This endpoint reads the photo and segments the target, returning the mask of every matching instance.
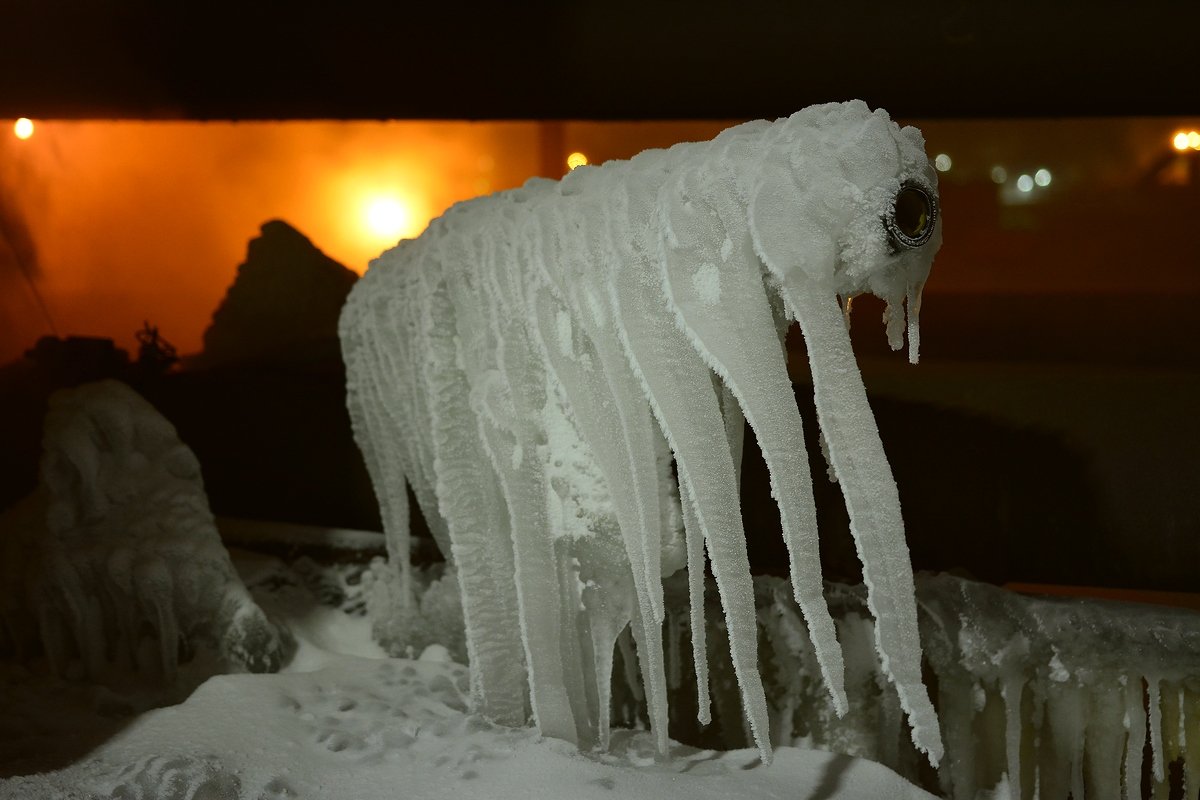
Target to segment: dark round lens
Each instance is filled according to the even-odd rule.
[[[925,232],[930,222],[931,210],[929,200],[925,193],[912,187],[908,187],[902,190],[897,197],[895,204],[895,218],[897,226],[908,238],[919,239]]]
[[[935,202],[927,190],[917,185],[905,184],[895,198],[892,218],[888,220],[893,239],[900,245],[907,247],[917,247],[925,243],[932,235],[937,212]]]

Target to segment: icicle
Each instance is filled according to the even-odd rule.
[[[661,253],[661,275],[670,301],[691,344],[736,396],[767,463],[773,496],[779,508],[795,596],[807,623],[825,682],[839,716],[846,711],[842,656],[824,598],[811,479],[801,423],[758,264],[732,257],[720,267],[721,303],[708,303],[697,289],[696,272],[724,235],[737,239],[732,249],[748,249],[748,231],[729,230],[714,208],[674,196],[662,204],[665,231]],[[718,189],[680,186],[674,192],[706,198]]]
[[[687,548],[687,566],[689,590],[690,628],[694,670],[696,680],[698,719],[701,725],[708,726],[711,722],[711,702],[710,698],[706,646],[705,599],[705,562],[703,532],[695,515],[695,504],[689,493],[680,486]]]
[[[166,563],[158,559],[140,561],[134,568],[134,583],[143,612],[150,620],[158,637],[158,668],[166,681],[172,681],[176,673],[179,641],[179,629],[174,610],[174,583]]]
[[[1147,705],[1149,712],[1149,734],[1152,751],[1152,772],[1154,780],[1159,783],[1164,782],[1165,776],[1162,725],[1162,714],[1159,679],[1156,675],[1146,675],[1148,698]]]
[[[702,362],[678,330],[660,314],[653,313],[652,295],[636,279],[618,284],[620,307],[626,335],[624,341],[651,402],[651,407],[677,459],[681,495],[685,500],[685,515],[689,504],[705,540],[728,623],[731,651],[747,717],[765,761],[771,758],[766,704],[757,667],[757,638],[749,567],[730,453],[716,395]],[[713,442],[727,443],[714,452]]]
[[[949,749],[950,756],[939,768],[940,783],[945,794],[952,797],[974,798],[977,791],[975,756],[975,748],[970,745],[973,738],[972,725],[975,714],[973,702],[973,688],[965,673],[958,675],[940,675],[938,684],[940,716],[945,729],[945,736]]]
[[[550,364],[571,405],[582,436],[592,449],[614,496],[631,497],[640,492],[631,464],[644,457],[649,458],[652,481],[648,487],[654,498],[654,526],[661,524],[657,501],[657,477],[654,472],[653,447],[647,447],[648,453],[634,454],[631,448],[631,424],[621,417],[621,408],[628,404],[616,401],[599,362],[587,348],[590,339],[580,330],[575,344],[588,358],[569,357],[553,346],[560,312],[566,311],[545,288],[535,295],[536,318]],[[665,693],[665,676],[661,642],[661,625],[655,621],[661,602],[656,609],[653,599],[656,593],[661,598],[661,578],[654,582],[649,563],[657,563],[661,554],[656,552],[652,558],[645,552],[650,543],[644,535],[648,521],[642,516],[647,510],[642,504],[616,503],[615,511],[631,568],[639,609],[647,623],[639,650],[642,669],[646,676],[647,701],[652,723],[665,734],[667,723],[667,698],[659,693],[661,687]]]
[[[910,363],[916,365],[919,361],[920,336],[919,319],[924,282],[908,286],[906,302],[908,325],[908,359]]]
[[[1114,691],[1113,685],[1117,682],[1115,676],[1104,676],[1088,693],[1087,723],[1085,733],[1085,755],[1087,800],[1121,800],[1121,765],[1125,743],[1124,728],[1122,724],[1125,708],[1122,692]]]
[[[1007,766],[1006,770],[1009,782],[1015,794],[1019,799],[1023,782],[1021,771],[1021,711],[1023,692],[1023,677],[1017,673],[1006,677],[1001,684],[1001,692],[1005,708],[1005,747]]]
[[[528,669],[528,682],[535,721],[543,734],[573,742],[577,741],[576,724],[568,698],[561,654],[560,605],[556,564],[550,534],[546,527],[540,465],[535,460],[525,469],[513,469],[516,442],[494,427],[481,420],[486,450],[501,483],[510,515],[514,552],[514,570],[522,637]]]
[[[809,350],[819,422],[829,442],[832,460],[842,488],[868,591],[868,605],[876,619],[876,640],[884,670],[892,680],[911,724],[914,744],[936,765],[943,749],[936,715],[921,679],[921,655],[912,575],[897,492],[867,399],[861,377],[854,365],[853,351],[836,302],[829,296],[820,296],[816,287],[802,283],[785,289],[785,298],[796,313]]]
[[[1143,695],[1143,683],[1140,676],[1132,675],[1127,682],[1125,689],[1125,709],[1124,722],[1127,733],[1124,763],[1124,780],[1125,800],[1140,800],[1143,756],[1144,747],[1146,740],[1146,727],[1147,723]]]
[[[444,282],[426,288],[426,316],[421,337],[428,355],[423,364],[426,382],[436,401],[430,404],[433,451],[439,511],[445,519],[452,546],[462,600],[473,688],[478,711],[501,724],[519,725],[525,722],[524,654],[521,641],[515,588],[508,579],[515,569],[508,513],[495,473],[490,467],[476,426],[462,424],[472,418],[468,378],[459,367],[458,339],[450,294]]]

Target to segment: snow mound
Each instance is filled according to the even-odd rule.
[[[229,669],[263,672],[280,668],[294,646],[288,632],[268,619],[243,586],[217,533],[195,456],[179,439],[172,425],[131,388],[115,381],[104,381],[53,394],[44,430],[40,486],[34,494],[0,518],[0,652],[11,651],[26,659],[43,650],[55,674],[99,680],[137,670],[170,683],[175,679],[181,655],[190,658],[199,648],[213,649]]]
[[[565,742],[543,738],[531,729],[502,727],[467,712],[470,680],[465,666],[437,660],[367,659],[339,656],[318,672],[213,677],[180,706],[149,712],[77,764],[58,772],[0,781],[0,798],[120,798],[127,800],[217,798],[224,800],[389,800],[393,798],[582,798],[646,797],[700,800],[735,797],[820,797],[829,800],[926,800],[932,797],[878,764],[823,752],[781,748],[771,766],[764,766],[755,751],[714,752],[673,745],[669,762],[655,761],[655,742],[644,733],[617,732],[610,754],[586,757]]]

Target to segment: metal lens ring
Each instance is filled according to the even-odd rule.
[[[923,184],[912,181],[906,181],[902,185],[885,219],[889,235],[896,246],[906,248],[916,248],[925,244],[931,237],[935,228],[938,214],[938,205],[936,195]]]

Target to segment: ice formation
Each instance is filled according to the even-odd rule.
[[[181,655],[206,647],[216,651],[229,668],[256,671],[276,670],[291,652],[291,636],[266,617],[241,583],[221,542],[203,488],[199,465],[191,450],[180,441],[173,426],[131,388],[117,381],[104,381],[53,394],[45,426],[39,490],[0,518],[0,649],[27,658],[42,648],[56,674],[99,679],[134,668],[169,682],[176,673]]]
[[[789,551],[792,585],[835,709],[846,710],[842,654],[822,591],[811,477],[781,340],[790,320],[798,320],[809,350],[819,422],[864,567],[877,647],[918,746],[935,764],[943,751],[937,720],[923,683],[913,584],[897,494],[853,356],[843,311],[852,296],[869,291],[885,300],[888,342],[901,348],[907,311],[910,360],[917,360],[920,294],[941,239],[935,182],[920,133],[856,102],[811,107],[783,120],[738,125],[712,140],[643,153],[629,161],[575,169],[560,182],[533,179],[522,188],[455,205],[418,237],[382,255],[352,291],[340,320],[351,419],[379,498],[391,555],[408,571],[408,482],[441,548],[458,569],[474,695],[480,711],[500,722],[522,724],[529,708],[542,733],[590,746],[609,741],[609,685],[617,636],[631,628],[653,729],[661,752],[667,745],[667,682],[663,653],[663,577],[687,565],[695,627],[702,630],[705,553],[719,589],[732,662],[748,727],[764,759],[771,757],[767,707],[758,668],[754,601],[737,491],[743,419],[750,424],[766,457]],[[703,697],[706,643],[692,643]]]
[[[942,795],[959,800],[982,798],[1141,798],[1144,778],[1156,797],[1196,797],[1200,774],[1200,615],[1193,611],[1130,603],[1028,596],[947,575],[921,575],[916,585],[922,644],[936,682],[945,755],[937,775]],[[903,733],[899,701],[871,647],[874,624],[867,612],[863,588],[830,584],[827,593],[845,654],[850,712],[840,720],[819,682],[820,666],[782,580],[763,576],[754,580],[773,745],[816,748],[874,760],[919,783],[922,765]],[[687,611],[674,607],[668,617],[668,669],[674,690],[688,680],[690,663],[681,653],[690,634]],[[736,694],[733,676],[715,660],[711,666],[713,705],[726,709]],[[735,726],[723,725],[725,747],[745,745]],[[1179,765],[1173,788],[1168,766]]]

